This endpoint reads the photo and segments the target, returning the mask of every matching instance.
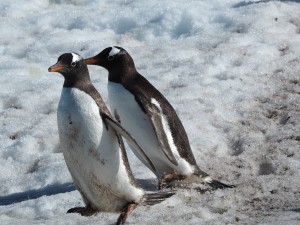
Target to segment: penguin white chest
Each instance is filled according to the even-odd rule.
[[[97,148],[100,142],[103,130],[102,123],[99,113],[99,109],[93,99],[87,94],[75,88],[63,88],[60,101],[59,103],[57,116],[59,133],[64,153],[71,150],[66,147],[69,146],[73,146],[75,150],[72,150],[73,155],[79,154],[83,153],[85,149],[92,148]],[[75,152],[78,150],[81,152]]]
[[[167,140],[172,152],[178,163],[178,166],[174,165],[166,156],[161,148],[159,141],[152,124],[147,114],[143,112],[141,108],[135,99],[134,95],[126,89],[125,89],[123,85],[112,82],[108,82],[108,95],[110,107],[116,118],[119,117],[121,121],[121,125],[132,135],[148,156],[152,161],[156,169],[155,175],[160,178],[163,174],[177,171],[182,174],[187,175],[192,173],[194,169],[186,160],[180,157],[174,142],[166,116],[163,113],[160,105],[153,97],[151,100],[151,104],[155,105],[160,112],[160,116],[162,125],[163,132],[165,132]]]
[[[160,149],[160,146],[153,128],[149,119],[148,115],[143,112],[141,108],[136,101],[134,95],[124,88],[123,85],[111,82],[108,82],[108,96],[110,108],[116,119],[120,118],[122,126],[132,135],[148,156],[149,158],[154,159],[153,161],[157,170],[161,166],[166,166],[160,163],[162,158],[167,161],[166,157]],[[161,159],[157,161],[156,159]]]
[[[64,88],[60,99],[57,116],[59,133],[61,145],[66,163],[71,174],[75,185],[80,191],[85,202],[96,208],[107,211],[116,211],[123,207],[127,201],[137,201],[141,198],[142,192],[131,185],[123,162],[120,155],[119,145],[115,132],[112,128],[106,129],[102,122],[99,112],[99,108],[95,102],[89,95],[84,92],[74,88]]]
[[[121,121],[121,125],[132,134],[135,139],[142,145],[141,147],[145,148],[149,145],[153,146],[154,144],[158,145],[155,134],[150,121],[147,115],[143,112],[138,104],[135,99],[133,94],[132,94],[120,84],[115,83],[111,82],[108,82],[108,94],[109,104],[114,115],[117,120],[119,115]],[[144,150],[147,151],[147,149]]]

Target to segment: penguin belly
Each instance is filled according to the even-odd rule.
[[[176,171],[176,166],[171,163],[164,154],[160,147],[157,137],[153,128],[150,120],[147,114],[144,113],[141,108],[136,101],[134,95],[126,89],[125,89],[123,85],[111,82],[108,82],[108,97],[109,103],[111,110],[115,117],[119,117],[121,124],[132,136],[142,148],[153,163],[156,169],[155,173],[158,178],[162,176],[166,173],[170,173]],[[136,156],[142,161],[143,161],[137,154]]]
[[[99,211],[113,212],[122,210],[127,203],[132,201],[137,202],[142,198],[143,191],[131,185],[126,169],[123,163],[116,134],[112,129],[107,130],[103,123],[99,113],[99,108],[93,99],[86,93],[75,88],[63,88],[61,98],[59,103],[57,119],[61,146],[66,163],[72,177],[75,185],[81,194],[83,199],[86,204]]]

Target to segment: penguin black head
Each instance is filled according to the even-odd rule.
[[[85,59],[86,64],[91,65],[97,65],[105,68],[110,72],[120,69],[120,70],[124,71],[125,68],[135,68],[133,60],[126,50],[121,47],[115,46],[106,48],[101,52],[97,55],[93,57]]]
[[[80,82],[78,81],[86,80],[90,80],[88,71],[87,66],[84,60],[81,56],[76,53],[71,52],[73,53],[65,53],[61,55],[58,59],[57,63],[50,67],[48,69],[49,72],[57,72],[63,75],[65,79],[65,83],[64,86],[73,86],[71,85]]]
[[[85,64],[83,58],[77,54],[75,53],[65,53],[60,56],[59,57],[57,63],[50,67],[48,69],[49,72],[58,72],[65,76],[73,74],[78,73],[78,70],[82,68]]]

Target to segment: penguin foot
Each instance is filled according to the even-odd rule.
[[[193,188],[193,189],[201,194],[205,194],[205,193],[213,191],[209,188],[205,188],[197,187],[195,188]]]
[[[75,207],[68,210],[67,213],[77,213],[83,216],[91,216],[97,213],[97,210],[94,209],[89,206],[85,206],[87,207]]]
[[[137,205],[136,203],[129,203],[125,208],[124,210],[119,217],[117,221],[116,225],[120,225],[125,223],[126,220],[134,209],[138,206]]]
[[[171,181],[182,180],[186,178],[186,176],[180,175],[175,172],[173,173],[166,174],[160,178],[159,183],[159,190],[163,190],[162,189],[170,187],[169,183],[173,182]]]

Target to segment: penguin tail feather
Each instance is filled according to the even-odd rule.
[[[175,191],[157,191],[159,192],[146,193],[143,197],[143,199],[141,203],[143,205],[153,205],[158,204],[162,202],[168,198],[172,196],[177,192]]]
[[[218,189],[233,188],[237,186],[235,185],[231,185],[223,183],[214,179],[207,175],[208,176],[202,177],[202,181],[206,184],[210,186],[210,187],[214,189]]]
[[[237,185],[225,184],[212,178],[206,173],[198,168],[199,169],[195,172],[193,177],[198,177],[195,179],[202,183],[206,184],[212,188],[214,189],[218,189],[233,188]]]

